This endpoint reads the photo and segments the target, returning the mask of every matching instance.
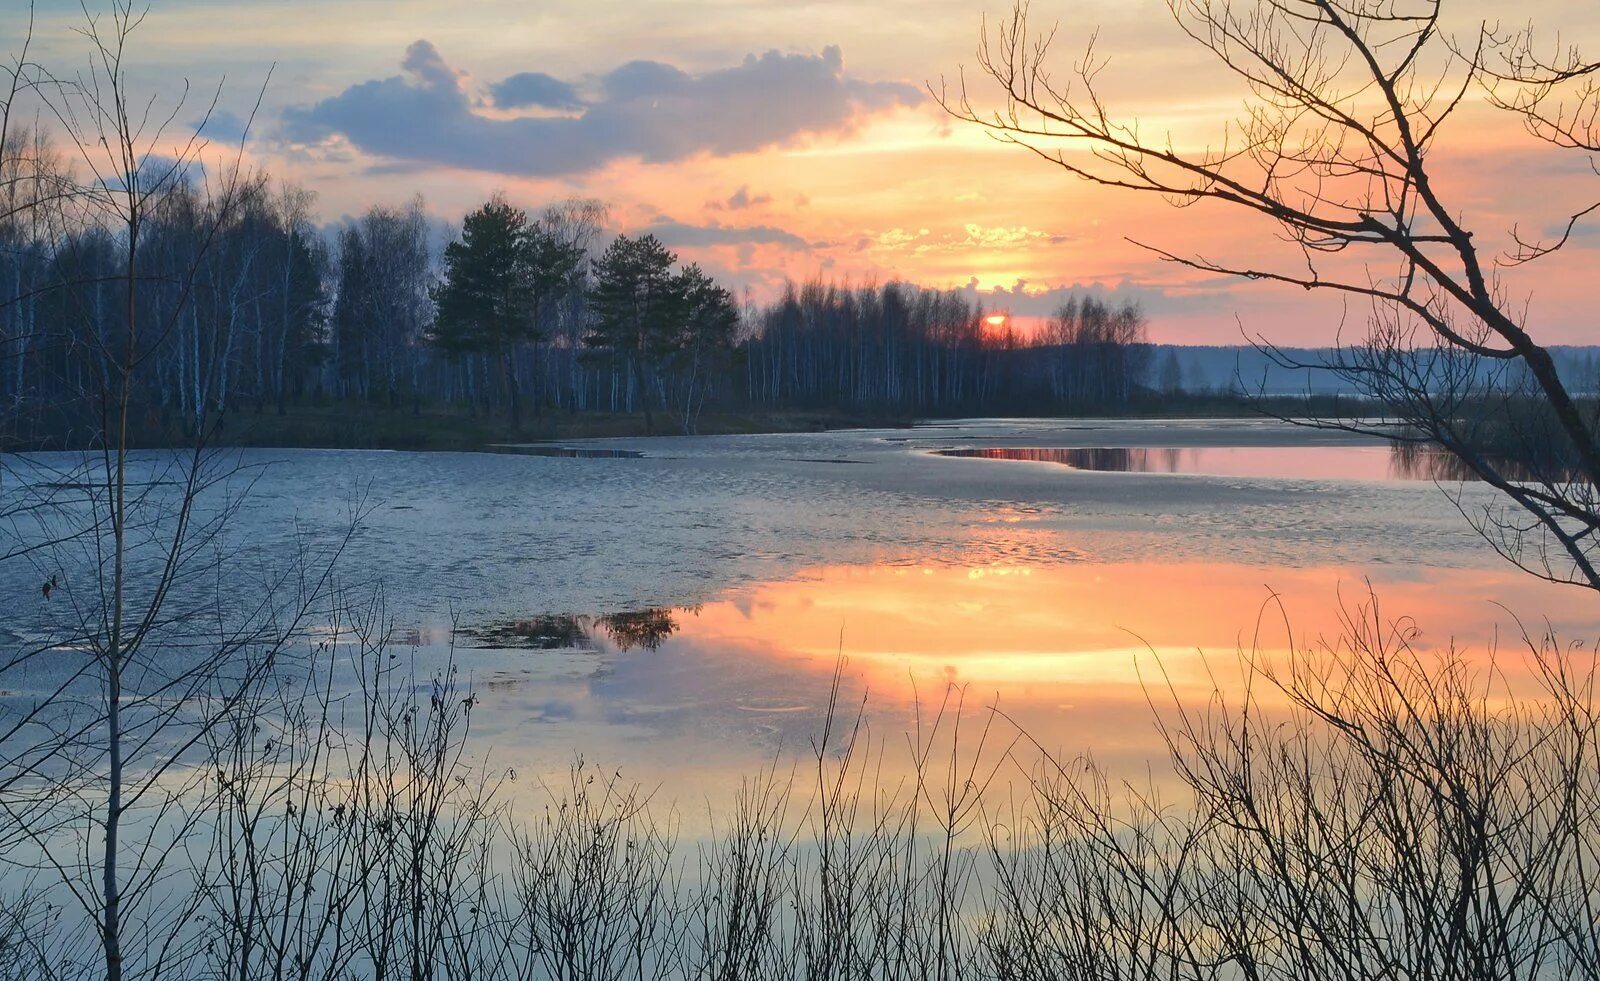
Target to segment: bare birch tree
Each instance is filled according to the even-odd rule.
[[[7,817],[4,858],[94,925],[103,976],[156,975],[192,953],[181,925],[194,910],[193,901],[168,902],[169,859],[191,829],[186,796],[201,774],[192,766],[206,736],[291,645],[324,581],[291,568],[262,574],[258,590],[235,594],[226,587],[226,530],[237,504],[226,487],[244,475],[205,451],[205,414],[217,401],[201,401],[191,448],[139,460],[133,454],[140,381],[150,370],[151,341],[172,333],[189,314],[204,259],[247,188],[237,156],[208,171],[203,123],[193,132],[176,122],[187,97],[163,103],[142,98],[131,83],[131,39],[144,19],[142,8],[116,0],[104,14],[85,14],[86,69],[41,86],[41,106],[59,128],[83,176],[57,198],[75,213],[63,217],[117,230],[106,239],[119,253],[113,271],[77,297],[115,299],[115,306],[87,303],[75,311],[89,322],[72,357],[94,367],[82,398],[93,408],[82,463],[36,467],[7,487],[7,505],[25,516],[4,551],[41,580],[39,618],[46,640],[11,652],[0,667],[8,676],[27,672],[44,686],[31,705],[12,702],[0,724],[0,807]],[[206,205],[186,260],[179,268],[147,269],[145,234],[162,209],[198,184]],[[152,320],[143,296],[156,285],[170,287],[176,300]],[[46,951],[63,968],[74,961],[74,950]]]
[[[1110,189],[1155,195],[1179,206],[1220,207],[1273,224],[1286,245],[1280,266],[1237,263],[1139,242],[1160,258],[1205,272],[1329,292],[1370,307],[1367,336],[1316,365],[1347,379],[1405,426],[1399,430],[1348,417],[1310,422],[1440,445],[1501,494],[1502,507],[1459,493],[1454,499],[1488,541],[1519,566],[1543,577],[1600,588],[1600,432],[1595,401],[1574,391],[1505,273],[1558,251],[1596,204],[1560,218],[1566,232],[1551,241],[1528,241],[1513,228],[1511,249],[1496,254],[1435,178],[1445,157],[1440,137],[1469,105],[1487,102],[1567,153],[1593,149],[1600,68],[1569,48],[1541,58],[1531,32],[1505,34],[1486,22],[1453,34],[1444,21],[1447,0],[1167,0],[1177,30],[1215,59],[1238,85],[1246,107],[1205,149],[1188,150],[1115,112],[1102,80],[1106,63],[1091,40],[1079,58],[1058,73],[1050,50],[1056,31],[1033,27],[1026,4],[982,36],[977,61],[997,107],[962,82],[937,92],[948,112],[1080,179]],[[1256,342],[1298,367],[1263,337]]]

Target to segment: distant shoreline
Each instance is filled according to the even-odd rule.
[[[475,452],[509,452],[507,444],[531,444],[602,438],[636,438],[686,435],[681,416],[657,412],[647,433],[644,413],[571,412],[551,409],[528,415],[515,427],[503,413],[473,414],[456,407],[422,405],[416,408],[369,403],[329,402],[321,404],[304,402],[288,406],[282,415],[271,407],[237,407],[209,429],[204,445],[219,448],[350,449]],[[826,408],[703,412],[689,435],[743,435],[818,432],[857,428],[901,429],[947,417],[915,416],[894,413]],[[1008,415],[995,418],[1095,418],[1120,419],[1203,418],[1257,418],[1269,413],[1235,396],[1221,395],[1152,400],[1116,411]],[[95,441],[75,436],[74,429],[60,425],[29,433],[16,428],[0,437],[0,453],[91,449]],[[176,421],[146,416],[144,426],[132,434],[131,446],[142,449],[193,447],[195,438]],[[1286,401],[1279,407],[1288,415],[1293,408],[1306,408],[1303,399],[1291,407]],[[1349,398],[1339,402],[1346,412],[1356,407]],[[93,432],[85,425],[77,434]]]
[[[455,407],[424,406],[417,408],[331,402],[292,405],[281,415],[269,406],[258,412],[249,407],[232,410],[219,421],[213,420],[202,442],[211,448],[372,449],[423,451],[505,452],[504,445],[613,437],[684,436],[682,417],[656,412],[647,434],[644,413],[570,412],[556,409],[528,415],[516,426],[502,412],[473,414]],[[813,432],[862,427],[907,428],[913,419],[886,414],[794,410],[765,412],[705,412],[696,422],[694,435]],[[44,432],[4,434],[0,439],[0,453],[91,449],[95,441],[82,437],[92,429],[56,426]],[[131,435],[130,446],[139,449],[172,449],[192,447],[196,438],[178,422],[150,419]]]

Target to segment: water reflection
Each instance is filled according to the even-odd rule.
[[[619,653],[637,648],[654,651],[679,628],[673,609],[649,608],[596,616],[556,614],[545,614],[496,622],[482,627],[466,628],[457,631],[457,636],[467,638],[471,647],[499,649],[562,650],[602,650],[599,638],[606,638]]]
[[[665,640],[678,630],[678,624],[670,610],[656,608],[650,608],[644,610],[612,614],[598,618],[596,623],[611,639],[621,651],[627,651],[636,647],[652,651],[657,650]],[[694,612],[692,607],[684,612]]]
[[[607,448],[531,445],[507,445],[499,448],[522,455],[560,458],[599,459],[637,459],[645,457],[641,451]]]
[[[1244,447],[994,447],[954,449],[935,451],[942,456],[1049,463],[1081,470],[1109,472],[1189,474],[1231,477],[1370,480],[1450,480],[1471,479],[1471,474],[1455,457],[1431,447],[1397,443],[1390,445],[1343,445]]]
[[[1481,478],[1456,455],[1425,444],[1396,442],[1392,448],[1394,473],[1401,478],[1447,482],[1477,481]],[[1506,478],[1513,481],[1542,483],[1546,482],[1565,483],[1580,479],[1577,470],[1563,464],[1532,460],[1524,461],[1486,453],[1485,458]]]
[[[603,624],[613,642],[660,649],[664,657],[611,657],[584,675],[514,660],[486,681],[523,680],[485,692],[485,719],[500,754],[547,754],[552,768],[576,751],[697,794],[715,795],[781,748],[804,747],[819,725],[838,656],[846,657],[847,698],[866,701],[877,732],[895,734],[913,725],[916,704],[936,703],[948,683],[967,687],[966,713],[981,716],[993,702],[1042,744],[1070,755],[1087,752],[1116,767],[1141,767],[1162,753],[1151,707],[1174,695],[1200,706],[1214,685],[1238,686],[1241,648],[1274,658],[1339,636],[1345,611],[1376,589],[1381,618],[1408,618],[1423,650],[1457,645],[1484,666],[1500,646],[1499,668],[1516,671],[1514,613],[1552,613],[1551,628],[1573,642],[1600,637],[1600,610],[1571,601],[1570,592],[1508,569],[1292,568],[1223,563],[1166,564],[1150,562],[979,568],[858,566],[811,569],[796,579],[742,588],[692,610],[651,610]]]

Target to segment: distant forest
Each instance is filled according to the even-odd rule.
[[[1319,388],[1318,380],[1274,369],[1258,351],[1151,346],[1141,309],[1075,297],[1028,337],[962,295],[897,283],[850,287],[817,282],[791,285],[765,306],[744,301],[650,237],[608,236],[603,204],[573,199],[530,214],[497,196],[466,217],[457,236],[440,250],[420,198],[400,207],[375,207],[331,230],[315,224],[311,192],[258,174],[223,199],[206,193],[201,179],[151,175],[150,184],[164,188],[130,246],[128,229],[105,224],[56,190],[70,184],[57,150],[40,134],[13,134],[0,157],[0,399],[11,438],[36,446],[63,432],[91,430],[111,365],[127,345],[129,317],[162,329],[136,331],[137,402],[152,431],[186,435],[226,426],[239,413],[285,412],[293,404],[357,402],[413,412],[432,404],[515,418],[549,412],[643,413],[660,430],[692,432],[703,410],[845,409],[924,416],[1114,412],[1151,400],[1244,387],[1287,391]],[[130,265],[138,268],[137,310],[124,309],[120,279]]]
[[[1038,335],[1027,339],[959,295],[895,283],[851,288],[820,283],[793,285],[764,307],[744,301],[650,237],[608,236],[606,208],[594,201],[567,201],[530,214],[497,197],[466,217],[457,236],[440,250],[420,198],[400,207],[374,207],[330,230],[315,224],[311,192],[258,174],[224,197],[208,193],[202,178],[152,174],[141,179],[164,190],[145,215],[130,249],[130,233],[56,191],[72,184],[56,147],[39,134],[14,134],[0,151],[7,199],[0,208],[0,401],[14,437],[91,427],[112,362],[135,337],[139,412],[159,431],[188,434],[227,424],[240,413],[284,412],[299,401],[358,402],[408,410],[439,403],[486,415],[600,411],[660,416],[662,429],[690,431],[704,409],[861,408],[912,415],[982,412],[1050,412],[1123,405],[1150,385],[1156,369],[1139,308],[1075,299]],[[120,278],[137,267],[136,309],[126,310]],[[161,328],[128,332],[129,319]]]

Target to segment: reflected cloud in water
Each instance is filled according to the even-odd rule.
[[[1114,767],[1141,767],[1162,752],[1150,706],[1170,702],[1169,694],[1200,706],[1215,684],[1229,690],[1240,684],[1240,649],[1275,657],[1339,637],[1343,611],[1366,599],[1369,580],[1380,600],[1379,615],[1407,616],[1422,648],[1441,649],[1453,643],[1487,666],[1498,642],[1501,668],[1515,671],[1515,625],[1507,611],[1557,611],[1550,625],[1564,638],[1589,641],[1600,635],[1600,612],[1573,602],[1564,590],[1509,569],[1380,568],[1367,575],[1353,567],[1277,568],[1225,563],[1111,563],[977,568],[857,566],[812,569],[792,580],[747,586],[692,610],[650,610],[602,625],[617,654],[584,675],[544,676],[486,692],[484,708],[498,716],[497,752],[580,753],[707,794],[783,751],[805,747],[821,722],[837,658],[845,657],[845,698],[864,701],[877,732],[892,736],[913,725],[917,704],[936,703],[948,684],[966,687],[965,714],[982,717],[994,703],[1042,745],[1069,755],[1090,752]],[[620,656],[630,648],[659,650],[660,657]]]

